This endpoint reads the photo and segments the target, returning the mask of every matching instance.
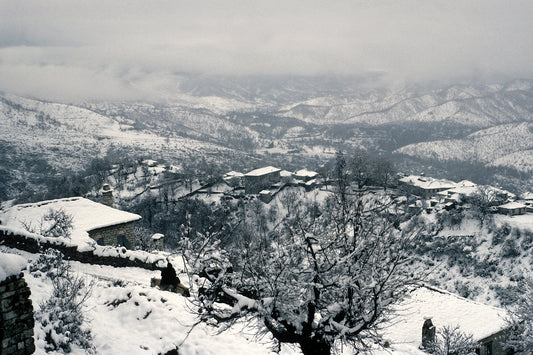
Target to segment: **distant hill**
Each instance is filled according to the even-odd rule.
[[[259,161],[288,168],[306,165],[312,168],[332,158],[336,150],[349,151],[360,148],[394,158],[400,168],[412,172],[429,171],[440,177],[452,172],[455,179],[477,179],[468,173],[474,165],[484,167],[483,176],[498,175],[497,180],[482,181],[514,189],[528,182],[532,166],[533,80],[517,80],[506,83],[466,85],[460,84],[434,88],[411,87],[392,89],[371,87],[372,78],[299,77],[275,78],[246,77],[236,78],[184,75],[176,85],[176,94],[158,102],[86,102],[74,104],[51,103],[0,93],[0,145],[5,148],[0,154],[0,168],[7,172],[0,180],[9,192],[26,188],[1,181],[29,180],[29,175],[38,173],[55,174],[67,169],[73,171],[84,167],[92,158],[104,156],[110,149],[177,164],[184,160],[205,159],[224,166],[243,170]]]
[[[443,140],[411,144],[396,150],[395,152],[427,159],[446,160],[477,161],[492,166],[511,167],[524,172],[533,172],[533,123],[517,123],[500,125],[477,131],[461,139]]]

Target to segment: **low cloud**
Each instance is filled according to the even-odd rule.
[[[399,1],[271,1],[263,3],[236,0],[191,2],[179,1],[134,2],[130,1],[94,1],[83,3],[62,0],[48,1],[29,0],[22,2],[3,2],[0,7],[0,90],[52,99],[74,100],[81,99],[155,98],[177,88],[173,73],[188,72],[223,75],[363,75],[370,72],[383,72],[390,82],[417,82],[506,79],[532,76],[533,48],[530,44],[533,32],[530,16],[533,11],[533,2],[513,0],[503,2],[494,0],[460,2],[411,0]]]

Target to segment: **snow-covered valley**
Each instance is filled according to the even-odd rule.
[[[106,102],[96,101],[65,104],[46,102],[3,93],[0,103],[0,143],[3,148],[0,166],[6,173],[3,180],[32,180],[39,185],[39,170],[52,175],[85,168],[95,157],[101,158],[112,151],[114,155],[154,158],[176,164],[184,160],[205,159],[232,169],[260,161],[283,162],[289,167],[304,163],[312,166],[331,158],[336,150],[350,151],[355,148],[363,148],[407,163],[403,169],[420,169],[411,160],[416,159],[429,166],[458,162],[466,164],[481,164],[496,174],[510,168],[517,175],[526,173],[525,184],[531,183],[527,176],[531,171],[531,131],[533,86],[530,81],[516,81],[503,84],[470,86],[456,85],[440,89],[358,90],[350,88],[346,91],[331,89],[322,92],[307,82],[297,93],[288,86],[270,87],[263,92],[255,93],[252,86],[233,87],[220,78],[203,84],[183,85],[182,92],[167,102]],[[5,197],[17,195],[17,187],[5,182]],[[510,187],[520,190],[517,181],[509,179]],[[447,174],[442,168],[439,175]]]

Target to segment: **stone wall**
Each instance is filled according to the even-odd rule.
[[[480,345],[480,355],[506,355],[510,353],[507,350],[504,345],[509,338],[509,329],[505,329],[503,330],[483,339],[479,341]]]
[[[0,337],[1,343],[0,354],[6,355],[11,354],[17,355],[32,354],[35,350],[33,335],[34,320],[33,317],[33,307],[29,297],[31,293],[22,273],[18,275],[9,277],[0,283],[0,311],[1,315],[0,322]]]
[[[129,249],[133,249],[135,245],[135,241],[134,222],[129,222],[92,230],[88,232],[89,236],[93,239],[97,241],[100,245],[125,246]],[[124,236],[129,244],[129,245],[123,243],[118,237]],[[103,245],[99,240],[103,241]]]
[[[61,244],[56,244],[52,242],[48,243],[44,243],[28,237],[11,233],[0,229],[0,244],[4,245],[8,247],[27,251],[33,253],[40,253],[49,248],[55,249],[63,253],[66,259],[79,261],[85,263],[104,265],[109,265],[117,267],[139,267],[152,270],[158,269],[156,265],[142,261],[138,259],[130,259],[123,247],[124,252],[118,256],[107,256],[95,255],[93,251],[78,251],[76,246],[68,246]],[[119,256],[123,254],[123,258]]]

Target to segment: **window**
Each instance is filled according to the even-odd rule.
[[[97,242],[98,245],[103,246],[105,245],[105,241],[103,237],[102,237],[98,239]]]
[[[118,246],[122,246],[126,248],[127,249],[131,249],[131,245],[128,239],[123,235],[119,235],[117,238],[117,244]]]
[[[492,341],[490,341],[483,345],[484,350],[483,354],[486,355],[492,355],[493,353],[493,345]]]

